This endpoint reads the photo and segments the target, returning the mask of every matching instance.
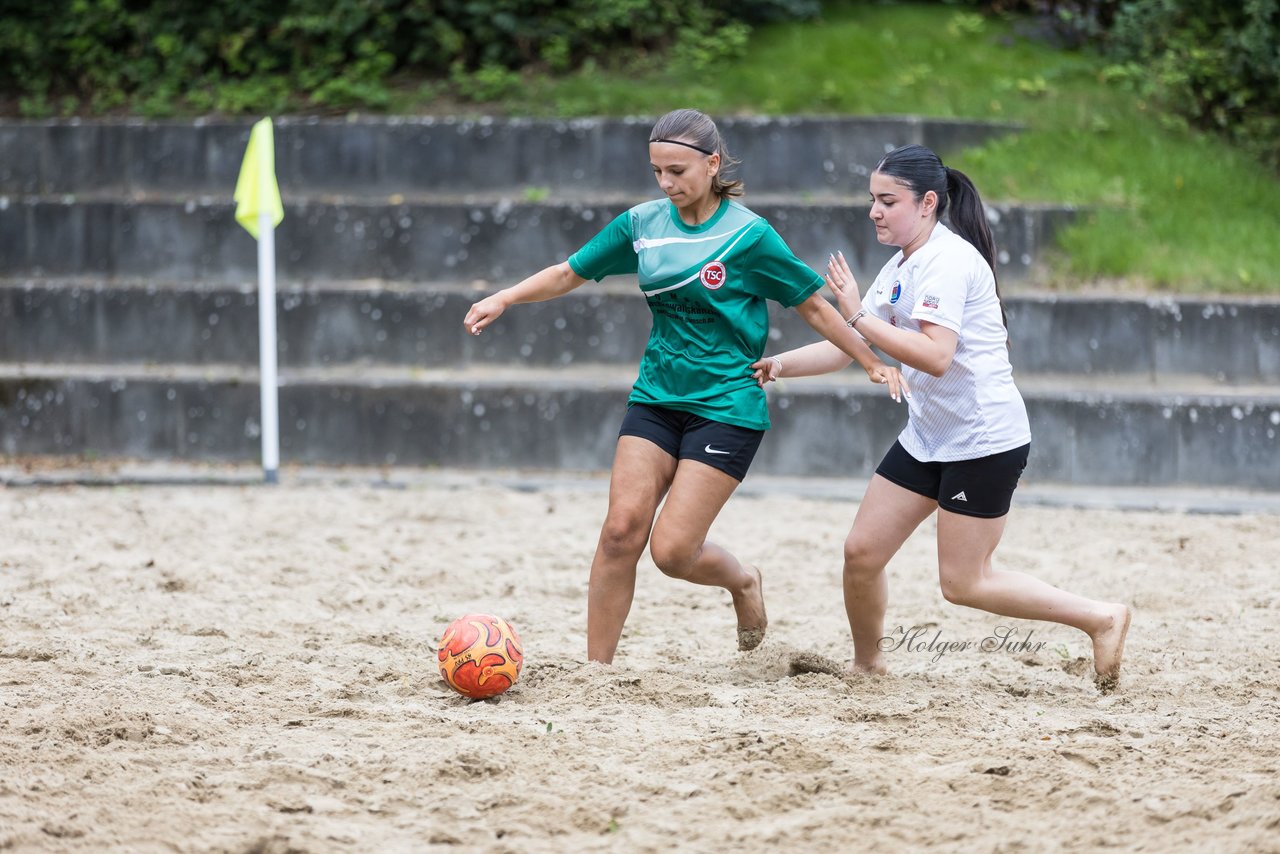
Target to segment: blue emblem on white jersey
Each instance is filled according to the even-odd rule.
[[[901,295],[901,281],[894,281],[889,300],[890,304],[896,304]]]

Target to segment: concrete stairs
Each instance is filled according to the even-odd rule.
[[[277,236],[281,278],[300,282],[368,278],[429,283],[484,278],[500,281],[522,275],[546,259],[563,259],[627,206],[658,194],[647,161],[648,120],[503,121],[424,118],[350,121],[283,121],[276,126],[277,168],[288,214]],[[0,123],[0,275],[138,277],[232,283],[254,279],[255,251],[231,217],[231,197],[249,131],[243,123]],[[877,269],[890,254],[866,227],[868,175],[885,150],[918,141],[944,152],[1015,130],[1014,126],[960,121],[890,118],[725,119],[721,124],[750,192],[748,203],[781,230],[799,256],[814,261],[842,247],[861,273]],[[995,205],[991,223],[1005,252],[1003,274],[1012,279],[1024,272],[1038,250],[1074,212],[1068,208]]]
[[[568,254],[629,203],[654,195],[642,152],[648,122],[392,121],[281,123],[277,130],[278,163],[288,210],[279,238],[282,459],[297,463],[607,469],[621,412],[650,323],[645,302],[627,282],[591,284],[555,302],[516,307],[478,339],[463,333],[460,318],[477,297]],[[0,124],[0,454],[251,461],[259,448],[254,242],[233,222],[229,197],[248,132],[243,125],[122,123],[66,124]],[[1280,490],[1280,305],[1258,301],[1021,297],[1008,298],[1015,368],[1032,416],[1035,441],[1028,480],[1104,485],[1195,485]],[[1010,128],[902,119],[725,121],[726,137],[743,158],[751,206],[769,218],[798,253],[816,267],[829,249],[843,247],[865,276],[887,256],[870,236],[862,200],[867,172],[885,148],[916,140],[946,151]],[[851,370],[838,376],[789,381],[772,392],[774,426],[753,470],[771,474],[867,476],[901,427],[906,413]],[[1013,252],[1001,275],[1014,282],[1070,210],[996,207],[998,239]],[[779,350],[814,338],[793,312],[776,310],[773,334]]]

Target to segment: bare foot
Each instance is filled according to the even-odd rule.
[[[1122,604],[1115,604],[1110,624],[1092,637],[1094,654],[1095,684],[1105,693],[1115,689],[1118,684],[1125,643],[1132,617],[1131,609]]]
[[[860,676],[880,676],[887,675],[888,671],[886,666],[882,657],[877,656],[871,661],[866,663],[860,662],[856,659],[846,668],[846,675],[851,677]]]
[[[762,588],[762,573],[757,567],[746,567],[747,574],[752,577],[741,592],[732,596],[738,624],[737,632],[739,651],[749,651],[755,649],[763,641],[768,621],[764,604]]]

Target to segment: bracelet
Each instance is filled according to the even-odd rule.
[[[862,308],[852,316],[852,317],[845,321],[846,325],[851,328],[854,328],[858,320],[867,315],[867,309]]]
[[[777,374],[774,380],[780,379],[782,374],[783,368],[783,363],[780,357],[776,356],[770,357],[770,359],[776,363],[777,367]]]

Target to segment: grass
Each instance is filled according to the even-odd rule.
[[[644,71],[589,68],[563,78],[527,78],[516,92],[487,106],[517,115],[657,115],[675,106],[693,105],[714,114],[898,114],[1014,120],[1026,123],[1027,131],[948,157],[948,164],[969,173],[988,200],[1082,204],[1091,212],[1059,236],[1059,249],[1048,259],[1042,284],[1075,288],[1093,285],[1188,292],[1280,293],[1280,180],[1261,165],[1215,138],[1191,130],[1110,75],[1108,60],[1090,51],[1064,51],[1017,34],[1015,23],[937,4],[885,5],[846,1],[828,3],[822,21],[769,26],[753,33],[743,57],[700,70],[653,66]]]

